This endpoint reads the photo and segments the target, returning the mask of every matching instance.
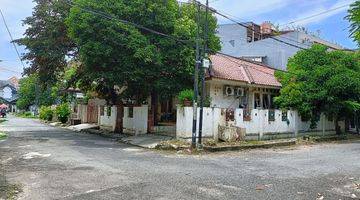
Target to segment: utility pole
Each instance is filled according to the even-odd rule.
[[[208,30],[209,32],[208,23],[208,18],[209,6],[209,2],[210,1],[206,0],[206,5],[205,24],[205,29],[204,33],[205,37],[204,46],[204,59],[202,60],[201,77],[201,90],[202,88],[200,99],[200,108],[199,127],[199,137],[198,142],[199,148],[202,148],[202,140],[203,120],[203,111],[205,92],[205,80],[206,70],[209,66],[207,65],[209,64],[208,59]]]
[[[197,26],[196,45],[196,59],[195,64],[194,83],[194,89],[193,108],[193,118],[192,137],[192,143],[191,147],[194,148],[196,148],[196,140],[197,120],[197,111],[198,87],[199,69],[200,63],[201,65],[200,56],[200,46],[199,42],[200,30],[200,6],[197,2]],[[196,3],[196,1],[193,2]]]

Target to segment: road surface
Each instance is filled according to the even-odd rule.
[[[85,200],[98,199],[205,199],[307,199],[349,199],[358,199],[360,195],[360,190],[354,186],[360,181],[360,142],[355,142],[343,144],[326,144],[277,149],[257,150],[195,156],[172,154],[146,150],[120,143],[107,138],[81,133],[76,133],[42,124],[36,120],[10,117],[8,121],[0,125],[0,131],[6,131],[9,135],[7,140],[0,142],[0,157],[7,179],[13,184],[21,184],[23,190],[18,199],[81,199]]]

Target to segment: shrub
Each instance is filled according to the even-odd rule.
[[[204,102],[203,106],[206,107],[210,107],[211,105],[212,98],[210,96],[206,96],[204,100]]]
[[[50,106],[42,106],[41,108],[40,106],[39,113],[39,118],[43,120],[50,121],[52,121],[54,113],[54,112]]]
[[[32,117],[33,116],[31,112],[28,111],[24,113],[24,116],[27,117]]]
[[[184,105],[184,102],[187,101],[193,101],[194,97],[194,93],[193,90],[187,89],[188,90],[184,90],[179,93],[178,98],[180,104]]]
[[[67,122],[69,117],[71,113],[70,107],[68,103],[65,103],[61,104],[57,106],[55,111],[58,118],[61,123],[65,123]]]

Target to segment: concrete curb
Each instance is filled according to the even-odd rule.
[[[263,148],[282,147],[287,146],[291,146],[296,144],[296,141],[294,140],[291,141],[277,142],[265,144],[251,145],[243,145],[231,146],[213,147],[209,146],[205,146],[202,148],[206,151],[212,152],[229,151],[234,151],[252,149]]]
[[[85,129],[77,132],[88,134],[97,135],[102,137],[107,138],[113,139],[117,141],[121,141],[122,143],[122,138],[127,137],[127,135],[115,133],[112,133],[101,130],[93,129]]]

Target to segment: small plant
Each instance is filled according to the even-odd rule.
[[[206,107],[210,107],[211,105],[212,98],[210,96],[206,96],[204,100],[204,102],[203,106]]]
[[[0,132],[0,140],[5,139],[7,136],[7,134]]]
[[[61,123],[65,123],[67,122],[69,117],[71,113],[70,107],[68,103],[64,103],[62,104],[58,106],[57,106],[55,111],[57,116]]]
[[[179,93],[178,98],[180,104],[184,106],[191,106],[191,102],[192,102],[194,98],[194,94],[193,90],[187,89],[188,90],[184,90]]]
[[[24,113],[24,117],[25,117],[29,118],[33,116],[31,112],[28,111]]]
[[[49,106],[42,106],[41,108],[40,106],[39,113],[39,118],[43,120],[50,121],[52,121],[54,113],[53,109]]]

